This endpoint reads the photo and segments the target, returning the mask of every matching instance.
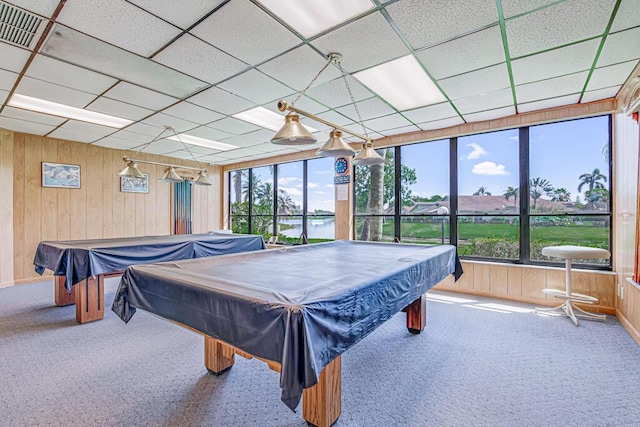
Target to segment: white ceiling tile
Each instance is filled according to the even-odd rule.
[[[12,72],[0,69],[0,89],[10,91],[13,87],[19,75],[20,74]]]
[[[198,127],[198,124],[161,113],[157,113],[141,122],[144,123],[161,128],[163,128],[166,126],[170,126],[175,129],[177,133],[183,132]]]
[[[514,83],[518,85],[574,73],[590,69],[602,38],[595,39],[542,53],[529,56],[512,61],[512,68]]]
[[[366,120],[375,118],[395,113],[397,111],[376,96],[356,103],[362,120]],[[352,103],[341,108],[337,109],[338,112],[350,118],[354,121],[359,121],[355,106]]]
[[[637,0],[622,0],[611,28],[609,32],[616,32],[625,29],[637,26],[640,26],[640,13],[638,13],[638,4]]]
[[[165,114],[194,122],[200,124],[206,124],[224,117],[223,115],[208,109],[186,102],[181,102],[162,111]]]
[[[352,103],[343,78],[338,78],[333,80],[311,88],[307,91],[307,95],[313,99],[328,106],[337,107],[343,106]],[[366,88],[356,79],[347,74],[347,77],[350,89],[356,102],[372,97],[373,93]]]
[[[58,17],[57,21],[70,27],[109,43],[146,57],[155,52],[175,37],[181,33],[179,29],[157,18],[124,0],[114,0],[107,2],[100,0],[67,1]]]
[[[189,102],[221,113],[231,115],[254,107],[255,105],[247,100],[219,88],[213,87],[195,95],[188,99]]]
[[[517,114],[515,109],[512,105],[511,107],[507,107],[490,110],[476,113],[467,114],[462,117],[468,122],[473,122],[491,120]]]
[[[491,27],[415,53],[417,57],[435,79],[441,79],[499,63],[505,62],[505,56],[500,27],[496,25]]]
[[[300,99],[295,102],[295,107],[299,108],[310,113],[317,114],[328,110],[328,108],[322,104],[319,103],[306,96],[302,96]],[[265,104],[262,106],[275,112],[279,112],[277,105],[278,104],[271,103]],[[293,95],[285,101],[289,102],[293,102],[297,97],[297,93],[295,96]]]
[[[513,17],[513,16],[529,12],[535,9],[548,5],[552,4],[557,2],[559,0],[502,0],[503,14],[506,19]]]
[[[150,144],[143,148],[143,146],[138,144],[136,147],[136,149],[144,153],[157,154],[165,154],[171,152],[177,151],[184,148],[183,144],[177,141],[170,140],[164,139],[160,139]]]
[[[82,108],[93,100],[96,96],[92,94],[57,85],[25,76],[20,82],[17,88],[16,93],[66,105]]]
[[[587,78],[588,72],[583,72],[560,77],[522,85],[516,86],[516,98],[519,104],[565,95],[575,94],[581,92]]]
[[[135,121],[140,120],[154,113],[154,111],[104,97],[100,97],[85,108],[88,110],[93,111],[128,119]]]
[[[132,3],[135,4],[149,12],[183,29],[186,29],[195,23],[202,17],[219,6],[225,0],[180,0],[180,7],[176,7],[175,0],[128,0]]]
[[[415,123],[422,123],[426,121],[431,121],[458,116],[458,114],[449,102],[443,102],[445,103],[436,104],[411,110],[405,111],[402,114],[407,118]]]
[[[248,122],[231,117],[228,117],[208,124],[207,127],[213,128],[227,132],[231,134],[238,135],[246,133],[255,131],[261,128],[257,126],[249,123]]]
[[[460,113],[464,115],[471,113],[504,107],[513,106],[513,95],[510,87],[496,91],[465,98],[458,99],[453,102]]]
[[[595,69],[588,83],[587,90],[595,90],[623,84],[627,79],[637,64],[637,61],[629,61],[623,63]]]
[[[364,125],[368,128],[383,134],[385,130],[397,128],[407,126],[412,124],[399,114],[393,114],[388,116],[377,118],[372,120],[364,121]]]
[[[429,130],[440,129],[458,125],[464,123],[463,119],[458,116],[457,117],[453,117],[445,119],[426,122],[424,123],[419,123],[418,126],[423,130]]]
[[[614,98],[618,93],[621,87],[622,86],[614,86],[608,88],[600,89],[592,91],[586,91],[583,96],[580,102],[582,103],[586,103],[603,99]]]
[[[3,110],[2,115],[8,117],[35,123],[45,124],[46,125],[57,126],[61,124],[67,119],[58,117],[45,114],[39,113],[34,112],[6,106]]]
[[[234,136],[220,141],[229,144],[234,145],[238,147],[253,147],[265,142],[263,140],[257,139],[251,136],[251,134],[246,134],[250,136]],[[270,135],[273,136],[274,134]]]
[[[353,120],[335,111],[327,111],[317,115],[319,117],[332,123],[337,125],[342,126],[349,124],[353,122]],[[307,125],[319,130],[327,129],[331,130],[331,127],[315,121],[301,117],[301,122],[305,125]]]
[[[8,96],[9,95],[9,91],[1,90],[0,88],[0,105],[4,103]]]
[[[104,96],[130,104],[154,110],[162,109],[178,101],[178,99],[132,84],[125,82],[120,82],[104,94]]]
[[[300,39],[248,0],[235,0],[227,3],[189,32],[196,36],[248,63],[254,65],[266,60],[301,43]],[[242,23],[242,37],[238,37],[238,23]]]
[[[158,126],[137,122],[125,128],[127,129],[119,132],[130,132],[153,137],[157,137],[161,132],[166,132],[164,126]],[[153,138],[148,138],[149,140]]]
[[[346,70],[353,72],[363,69],[404,56],[411,53],[383,16],[378,11],[359,19],[352,23],[337,29],[313,41],[312,44],[325,54],[336,52],[343,54],[342,65]]]
[[[551,108],[568,105],[576,104],[580,98],[580,94],[573,94],[571,95],[547,99],[542,100],[518,105],[518,112],[521,113]]]
[[[225,162],[230,160],[228,158],[224,156],[224,152],[221,153],[204,156],[198,158],[198,161],[209,164],[209,165],[218,164],[222,164],[222,162]]]
[[[248,148],[244,147],[246,148],[242,148],[226,151],[222,154],[230,159],[236,159],[241,158],[247,156],[254,156],[262,154],[262,152],[258,150],[252,148]]]
[[[153,60],[170,67],[210,83],[215,84],[247,68],[247,65],[224,52],[188,34],[184,34],[180,38],[156,55]]]
[[[510,54],[512,58],[544,50],[599,35],[604,32],[610,18],[616,0],[568,0],[555,5],[521,17],[506,21],[506,31]]]
[[[97,95],[102,93],[117,82],[117,80],[55,59],[41,55],[37,55],[26,71],[26,75],[35,78],[59,85],[68,87]]]
[[[604,66],[640,58],[640,27],[609,35],[598,60],[597,67]],[[640,9],[640,4],[637,5]],[[640,15],[640,11],[637,13]]]
[[[124,150],[129,150],[136,147],[137,143],[130,141],[122,139],[117,138],[112,136],[108,136],[101,139],[91,144],[93,145],[111,149]]]
[[[189,146],[190,153],[186,150],[180,150],[168,153],[165,153],[165,155],[170,157],[177,158],[185,160],[190,160],[192,161],[200,156],[212,154],[216,153],[219,151],[207,149],[197,150],[201,153],[196,154],[195,146]]]
[[[398,27],[415,49],[423,48],[484,27],[498,22],[498,17],[495,0],[472,0],[463,2],[455,1],[443,1],[404,0],[390,5],[386,9]]]
[[[130,127],[125,130],[120,130],[111,135],[119,139],[130,141],[134,142],[136,146],[145,144],[151,141],[161,133],[159,129],[156,131],[157,128],[153,128],[154,130],[154,134],[153,136],[135,132],[128,130]]]
[[[260,71],[298,91],[302,91],[312,80],[316,75],[324,66],[328,60],[306,45],[304,45],[265,63],[257,67]],[[341,75],[338,69],[335,65],[329,65],[322,73],[314,83],[314,86],[338,77]]]
[[[233,136],[233,135],[227,132],[206,126],[202,126],[197,128],[189,130],[188,134],[191,135],[215,141],[221,141],[226,138]]]
[[[406,126],[398,128],[385,130],[383,133],[386,136],[397,135],[420,131],[421,130],[419,127],[412,125],[408,126]]]
[[[272,146],[278,146],[270,143],[271,138],[276,134],[273,131],[265,129],[260,129],[260,130],[253,132],[245,134],[241,137],[247,138],[258,143],[266,143]]]
[[[36,135],[45,135],[52,131],[56,127],[50,125],[40,124],[12,118],[0,116],[0,127],[11,131],[31,134]]]
[[[29,57],[30,53],[28,50],[0,42],[0,57],[2,60],[0,63],[0,68],[18,73],[21,71]]]
[[[11,3],[21,8],[34,13],[48,18],[52,16],[59,3],[59,0],[11,0]]]
[[[224,82],[217,86],[221,88],[258,104],[262,104],[271,101],[283,98],[291,94],[292,90],[275,80],[256,70],[250,70],[242,74]]]
[[[475,71],[440,80],[438,82],[444,93],[452,100],[490,92],[505,88],[510,86],[509,76],[506,64],[503,63]]]
[[[187,153],[189,150],[193,155],[193,157],[197,157],[196,158],[200,156],[212,154],[221,150],[216,150],[211,148],[203,147],[191,144],[185,143],[185,146],[181,146],[181,149],[176,151],[181,151]],[[187,158],[191,159],[191,156],[187,154]]]
[[[109,127],[70,120],[47,136],[54,138],[64,139],[72,141],[89,143],[95,141],[115,132],[116,129]]]

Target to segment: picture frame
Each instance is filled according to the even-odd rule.
[[[120,192],[141,193],[149,193],[149,173],[144,173],[142,178],[128,177],[120,176]]]
[[[45,162],[42,162],[42,187],[64,188],[77,189],[81,188],[80,165],[65,164]]]

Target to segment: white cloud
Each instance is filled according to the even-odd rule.
[[[307,188],[317,188],[321,185],[320,184],[312,182],[308,182],[307,186],[309,187]]]
[[[325,195],[329,194],[328,192],[322,191],[314,191],[311,193],[321,195]]]
[[[515,135],[510,137],[507,139],[514,141],[519,141],[519,136],[517,135]]]
[[[330,184],[325,184],[325,187],[330,188],[334,188],[334,184],[332,183]]]
[[[302,191],[296,188],[286,187],[279,187],[279,190],[281,190],[290,195],[294,196],[298,196],[303,194]]]
[[[481,156],[488,153],[481,146],[475,143],[471,143],[466,145],[466,147],[470,147],[474,149],[467,155],[466,159],[468,160],[472,160],[477,159]]]
[[[505,165],[499,165],[495,163],[490,161],[485,161],[487,162],[482,162],[474,165],[472,169],[472,173],[480,175],[506,175],[509,173],[505,169]]]
[[[297,181],[301,179],[297,177],[278,177],[278,185],[285,185],[289,183]]]

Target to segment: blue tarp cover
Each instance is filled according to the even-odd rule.
[[[280,384],[283,402],[294,410],[298,405],[303,389],[316,385],[320,373],[327,364],[452,273],[458,278],[463,272],[454,245],[433,246],[349,241],[339,241],[176,262],[132,266],[124,272],[111,309],[127,323],[138,308],[181,323],[234,346],[255,356],[279,362],[281,366]]]

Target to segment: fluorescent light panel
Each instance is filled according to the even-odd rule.
[[[258,107],[239,113],[232,115],[236,118],[277,132],[281,129],[284,123],[284,117],[281,115],[262,107]],[[304,127],[311,133],[317,132],[319,131],[305,124]]]
[[[198,137],[182,133],[177,135],[166,138],[175,141],[187,143],[193,145],[204,147],[222,151],[227,151],[232,150],[238,148],[237,146],[220,142]]]
[[[401,111],[442,102],[446,100],[444,96],[413,56],[409,55],[359,72],[352,75],[396,108]]]
[[[298,0],[289,2],[285,2],[281,0],[257,0],[306,38],[313,36],[346,21],[355,16],[365,12],[375,7],[371,0],[351,0],[347,1],[341,0]]]
[[[122,128],[134,122],[133,121],[92,111],[31,97],[15,93],[8,102],[10,106],[23,109],[85,122],[116,128]]]

